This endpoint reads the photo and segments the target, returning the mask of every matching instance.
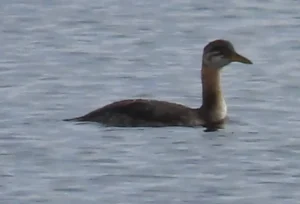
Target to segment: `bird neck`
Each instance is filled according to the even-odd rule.
[[[219,70],[215,68],[211,68],[203,64],[202,67],[201,71],[202,87],[202,105],[201,109],[207,114],[204,115],[206,115],[213,120],[220,120],[226,117],[227,111],[226,103],[225,102],[222,91],[221,85],[220,74],[220,70]]]

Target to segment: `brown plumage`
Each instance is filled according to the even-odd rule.
[[[227,112],[226,104],[222,92],[220,77],[220,72],[222,68],[232,62],[239,62],[247,64],[252,64],[252,62],[246,58],[236,53],[231,43],[225,40],[215,40],[206,45],[203,52],[201,73],[202,85],[202,106],[199,108],[190,108],[179,104],[156,100],[138,99],[131,99],[114,102],[91,112],[83,116],[65,120],[68,121],[85,121],[98,122],[108,126],[131,127],[148,127],[175,126],[190,126],[188,127],[201,126],[212,127],[222,125],[226,118]]]

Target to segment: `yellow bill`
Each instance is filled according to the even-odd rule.
[[[253,64],[250,60],[243,56],[237,53],[234,53],[232,57],[231,58],[232,61],[235,62],[240,62],[246,64]]]

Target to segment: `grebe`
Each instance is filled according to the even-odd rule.
[[[227,116],[227,107],[222,92],[220,78],[220,72],[223,67],[233,62],[238,62],[246,64],[253,64],[250,60],[236,52],[232,44],[228,41],[220,39],[208,43],[203,50],[201,75],[202,83],[202,106],[199,108],[191,108],[180,104],[157,100],[137,99],[130,99],[118,101],[111,103],[80,117],[64,120],[67,121],[88,121],[101,123],[106,126],[127,127],[151,127],[174,126],[184,126],[193,127],[197,126],[212,127],[223,124]]]

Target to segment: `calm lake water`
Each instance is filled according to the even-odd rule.
[[[274,204],[291,204],[300,203],[300,90],[300,40],[300,3],[296,0],[281,1],[259,0],[200,1],[166,0],[137,1],[133,0],[51,0],[47,1],[27,0],[0,1],[1,24],[0,51],[0,203],[74,203],[141,204],[146,203],[165,204],[198,203],[213,204],[251,204],[255,203]],[[79,124],[61,121],[62,119],[81,115],[112,101],[128,98],[150,98],[177,102],[197,108],[201,103],[200,67],[203,47],[210,41],[218,38],[229,39],[235,46],[236,50],[253,61],[254,65],[232,64],[223,70],[222,81],[231,121],[224,129],[217,132],[204,132],[202,128],[107,128],[94,124]]]

